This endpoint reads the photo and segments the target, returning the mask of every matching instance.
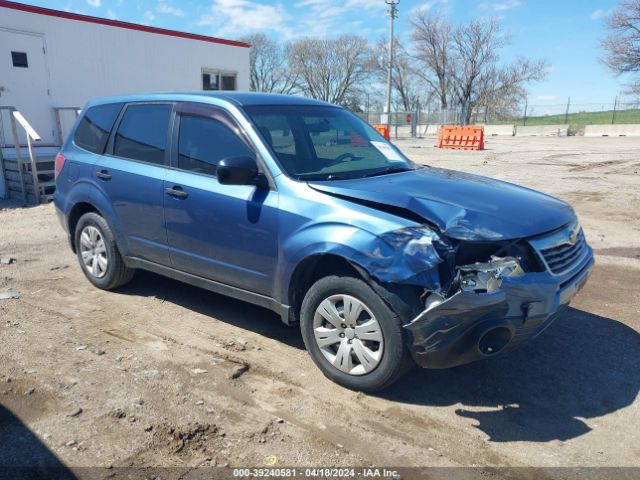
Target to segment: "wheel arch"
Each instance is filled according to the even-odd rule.
[[[295,323],[299,321],[302,302],[306,293],[313,283],[324,277],[332,275],[349,275],[364,281],[381,297],[384,302],[404,319],[408,320],[424,309],[420,297],[424,292],[424,288],[416,285],[406,285],[381,282],[369,273],[364,267],[345,257],[332,253],[316,253],[306,257],[298,263],[290,278],[288,292],[288,302],[291,307],[290,314],[290,322]]]
[[[127,243],[117,216],[110,200],[104,193],[88,183],[80,183],[74,188],[70,194],[58,207],[64,216],[72,250],[76,253],[75,242],[75,230],[81,217],[86,213],[94,212],[104,218],[112,231],[119,249],[125,256],[129,250]]]
[[[82,201],[73,205],[68,214],[68,230],[70,238],[71,247],[74,253],[77,253],[75,242],[75,231],[79,220],[84,214],[93,212],[98,214],[104,218],[104,217],[97,207],[91,203],[86,201]]]
[[[369,276],[361,267],[357,266],[345,257],[331,253],[315,253],[302,259],[296,266],[289,280],[288,291],[288,303],[291,307],[292,322],[299,322],[300,309],[303,300],[306,293],[313,283],[322,278],[330,275],[341,274],[349,274],[366,281]]]

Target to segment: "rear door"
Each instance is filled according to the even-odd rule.
[[[273,279],[278,253],[278,192],[272,189],[252,186],[221,185],[216,178],[216,165],[222,159],[233,156],[249,156],[256,159],[256,154],[248,139],[243,135],[242,130],[226,111],[212,106],[183,104],[177,105],[172,150],[172,167],[165,180],[165,212],[168,240],[173,266],[180,270],[257,293],[270,294],[273,286]]]
[[[163,182],[166,175],[169,158],[167,149],[169,128],[171,123],[173,105],[169,103],[132,103],[125,106],[110,138],[105,155],[100,156],[94,166],[94,175],[97,183],[111,201],[127,244],[124,254],[164,265],[170,265],[163,209]]]
[[[40,136],[43,144],[55,144],[56,136],[53,125],[55,125],[48,84],[48,74],[44,38],[41,34],[0,29],[0,106],[12,106],[19,110]],[[14,143],[7,113],[3,111],[3,117],[0,123],[4,122],[4,128],[0,128],[0,144]],[[20,143],[25,145],[26,141],[24,130],[19,128],[18,134]]]

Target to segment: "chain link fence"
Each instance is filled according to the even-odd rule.
[[[640,101],[616,101],[611,102],[572,103],[569,99],[566,103],[546,104],[522,104],[509,109],[495,109],[488,107],[477,108],[471,112],[470,124],[527,126],[560,125],[569,125],[569,135],[583,135],[586,125],[635,124],[640,124]],[[411,111],[399,111],[390,113],[390,135],[395,138],[421,137],[437,134],[438,126],[450,124],[465,124],[464,112],[463,108],[451,108],[442,110],[437,108],[422,108]],[[386,115],[378,110],[368,112],[356,112],[359,116],[371,124],[387,124]]]

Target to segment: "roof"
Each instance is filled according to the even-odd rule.
[[[57,10],[40,7],[2,0],[0,0],[0,8],[5,8],[30,13],[102,25],[162,35],[201,41],[220,44],[245,48],[252,46],[249,43],[195,34],[165,29],[132,23],[79,14]]]
[[[280,105],[300,105],[335,106],[331,104],[323,101],[297,96],[268,93],[228,91],[212,92],[170,92],[152,93],[113,97],[98,99],[89,104],[94,104],[136,102],[171,101],[211,103],[206,99],[220,99],[239,106]]]

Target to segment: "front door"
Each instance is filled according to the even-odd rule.
[[[48,73],[43,35],[18,32],[10,30],[0,29],[0,106],[12,106],[22,113],[25,118],[40,136],[43,143],[51,144],[56,142],[55,121],[48,89]],[[2,112],[0,124],[0,145],[13,144],[13,136],[7,110]],[[20,144],[26,144],[26,138],[22,129],[18,127]]]
[[[256,153],[228,113],[214,107],[198,107],[193,111],[179,107],[173,136],[172,167],[165,180],[165,217],[168,241],[172,264],[176,269],[254,292],[268,295],[272,293],[274,276],[278,253],[278,193],[274,190],[252,186],[221,185],[216,178],[216,165],[222,159],[233,156],[250,156],[256,159]]]

